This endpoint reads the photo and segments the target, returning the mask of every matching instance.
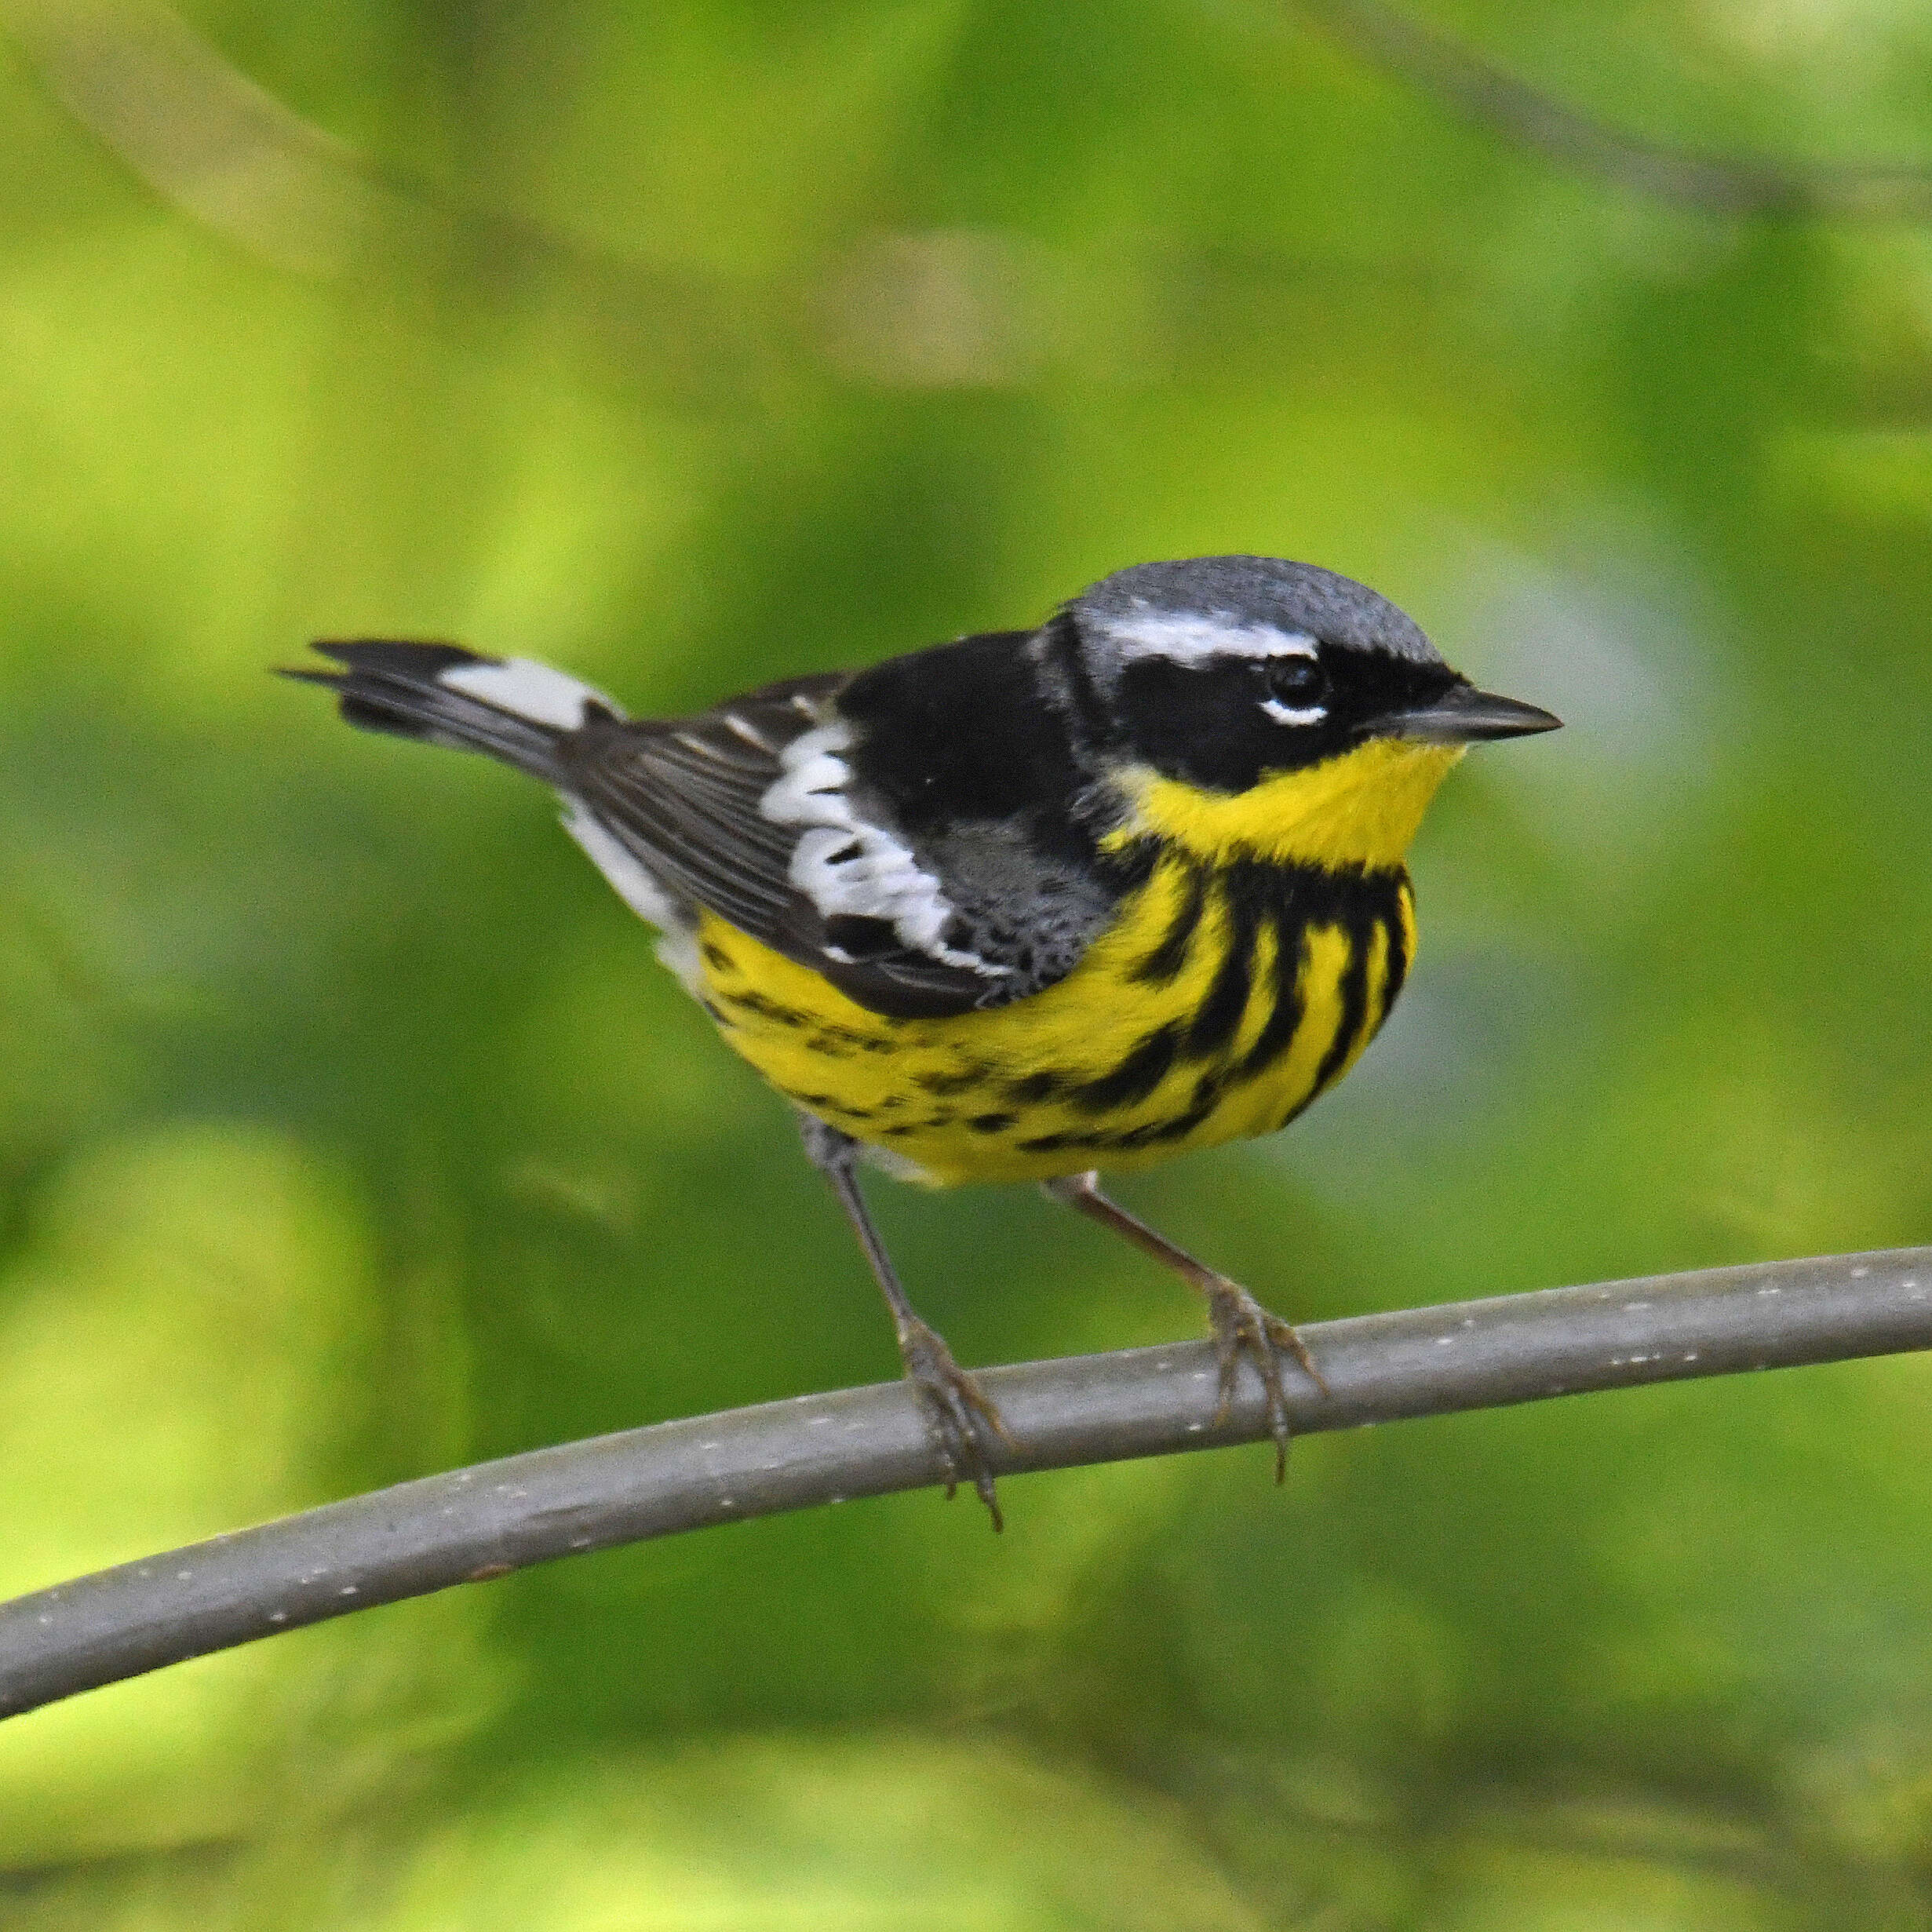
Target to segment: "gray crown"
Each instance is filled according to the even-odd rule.
[[[1118,629],[1155,618],[1195,618],[1234,630],[1266,627],[1342,646],[1432,665],[1442,662],[1425,634],[1403,611],[1380,594],[1358,582],[1318,567],[1267,557],[1236,555],[1143,564],[1122,569],[1085,590],[1070,605],[1086,636],[1094,643]]]

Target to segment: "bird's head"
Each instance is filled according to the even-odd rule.
[[[1237,555],[1139,565],[1114,573],[1070,602],[1043,635],[1077,725],[1099,764],[1125,790],[1146,826],[1207,848],[1243,848],[1327,865],[1397,864],[1435,787],[1470,742],[1552,730],[1560,721],[1537,707],[1481,691],[1445,664],[1420,629],[1392,603],[1358,582],[1313,565]]]

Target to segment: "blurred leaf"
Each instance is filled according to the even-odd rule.
[[[557,1776],[429,1839],[379,1924],[385,1932],[433,1925],[480,1932],[588,1927],[896,1928],[997,1932],[1257,1932],[1264,1923],[1193,1843],[1185,1819],[1154,1796],[1001,1748],[889,1737],[829,1742],[720,1738],[649,1759],[619,1760]]]

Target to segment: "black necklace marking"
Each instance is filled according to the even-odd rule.
[[[1191,1059],[1206,1060],[1222,1052],[1230,1043],[1248,1008],[1252,993],[1253,955],[1263,923],[1273,913],[1268,880],[1257,868],[1239,864],[1219,869],[1216,878],[1228,924],[1225,950],[1206,997],[1195,1012],[1187,1037],[1187,1056]]]
[[[1187,877],[1182,902],[1160,944],[1131,970],[1128,977],[1138,982],[1156,986],[1171,983],[1182,971],[1205,906],[1208,869],[1204,863],[1181,859],[1171,862],[1185,869]]]
[[[1338,1074],[1358,1041],[1366,1017],[1369,960],[1373,923],[1365,920],[1351,923],[1349,930],[1350,955],[1339,986],[1340,1010],[1334,1034],[1317,1070],[1310,1095],[1310,1100],[1324,1092]]]
[[[1099,1115],[1134,1105],[1148,1097],[1165,1077],[1182,1048],[1181,1029],[1172,1022],[1146,1034],[1110,1074],[1070,1088],[1066,1098],[1080,1111]]]
[[[1297,1115],[1336,1078],[1344,1063],[1392,1008],[1407,966],[1401,906],[1407,875],[1401,870],[1347,873],[1259,861],[1239,861],[1214,869],[1214,887],[1223,894],[1228,920],[1227,948],[1200,1012],[1186,1029],[1171,1021],[1143,1036],[1110,1074],[1070,1088],[1051,1076],[1029,1076],[1006,1089],[1017,1102],[1063,1098],[1082,1112],[1099,1115],[1146,1100],[1177,1063],[1208,1062],[1183,1113],[1117,1131],[1059,1132],[1019,1142],[1024,1151],[1124,1151],[1183,1139],[1207,1120],[1230,1089],[1259,1077],[1291,1047],[1306,1017],[1299,982],[1306,937],[1311,930],[1337,926],[1344,934],[1349,953],[1338,990],[1340,1012],[1308,1094],[1297,1099],[1288,1117]],[[1273,935],[1270,1012],[1254,1042],[1231,1066],[1221,1060],[1238,1032],[1252,994],[1256,949],[1264,925]],[[1368,1010],[1370,958],[1378,926],[1386,935],[1384,990],[1376,1012]],[[1200,923],[1196,910],[1176,950],[1183,954]],[[1157,951],[1164,953],[1183,921],[1178,913]]]

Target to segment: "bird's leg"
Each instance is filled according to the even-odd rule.
[[[1284,1481],[1291,1431],[1279,1354],[1285,1348],[1325,1395],[1331,1391],[1296,1329],[1262,1305],[1246,1289],[1205,1265],[1116,1204],[1099,1190],[1095,1171],[1044,1181],[1044,1192],[1122,1236],[1193,1286],[1206,1300],[1219,1370],[1219,1398],[1215,1420],[1224,1420],[1234,1393],[1239,1362],[1244,1351],[1253,1358],[1264,1387],[1270,1433],[1276,1445],[1276,1480]]]
[[[857,1143],[851,1137],[807,1115],[800,1119],[807,1154],[829,1180],[873,1270],[893,1318],[903,1365],[947,1467],[949,1499],[960,1481],[970,1481],[989,1511],[996,1532],[1004,1526],[987,1451],[989,1432],[1011,1440],[996,1408],[971,1376],[958,1365],[943,1339],[915,1312],[901,1284],[865,1205],[856,1178]]]

